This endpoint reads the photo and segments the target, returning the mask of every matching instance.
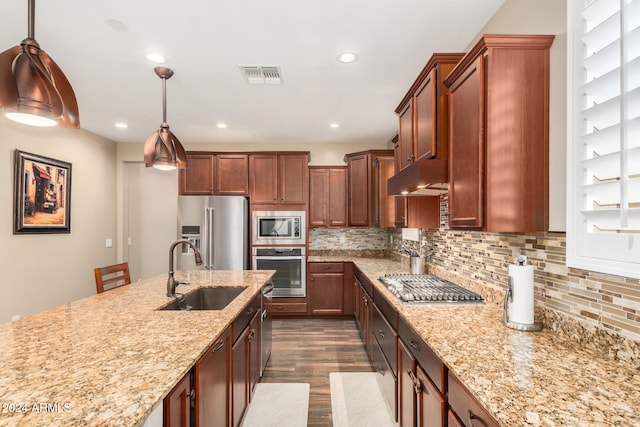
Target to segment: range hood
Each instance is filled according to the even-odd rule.
[[[423,159],[411,164],[400,171],[388,180],[388,193],[392,195],[420,196],[439,195],[448,192],[448,159]]]

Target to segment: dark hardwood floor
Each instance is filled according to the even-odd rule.
[[[354,320],[314,318],[312,319],[274,319],[273,324],[273,345],[271,358],[262,378],[262,382],[285,382],[310,383],[310,388],[308,426],[324,427],[333,425],[332,417],[329,375],[332,372],[367,372],[372,370]]]

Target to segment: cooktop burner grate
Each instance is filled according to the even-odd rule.
[[[388,274],[378,279],[389,288],[388,289],[402,301],[408,303],[483,303],[482,297],[478,294],[469,290],[433,275],[393,274]]]

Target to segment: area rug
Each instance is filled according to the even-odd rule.
[[[393,419],[390,409],[384,397],[375,373],[371,372],[357,372],[353,373],[330,373],[330,385],[333,421],[333,427],[388,427],[397,426]]]
[[[242,427],[306,427],[308,415],[310,385],[305,383],[258,383],[255,389],[255,393],[242,422]]]

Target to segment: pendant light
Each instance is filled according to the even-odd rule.
[[[73,128],[80,128],[77,102],[73,89],[62,71],[49,55],[41,49],[34,37],[35,0],[28,0],[28,35],[19,46],[15,46],[5,51],[0,54],[0,107],[4,107],[4,113],[7,118],[22,123],[34,126],[53,126],[57,124],[64,127]]]
[[[145,143],[144,150],[144,159],[146,167],[154,167],[161,170],[175,170],[176,166],[182,169],[187,167],[186,154],[181,144],[175,135],[171,132],[168,124],[166,120],[166,80],[172,77],[174,73],[171,69],[164,67],[157,67],[153,70],[162,80],[163,102],[163,121],[159,129],[150,136]]]

